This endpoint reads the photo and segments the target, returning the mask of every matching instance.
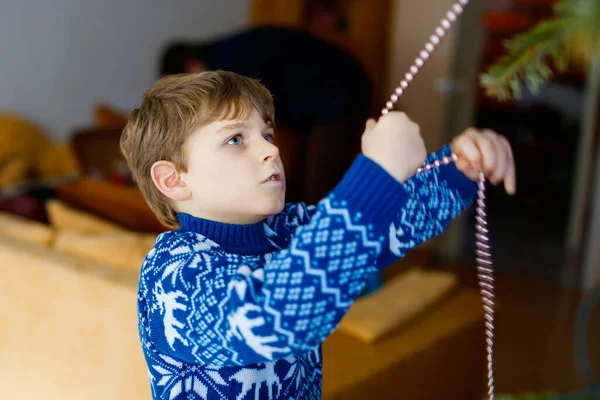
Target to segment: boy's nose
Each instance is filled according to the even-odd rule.
[[[263,162],[270,161],[274,161],[278,159],[279,157],[279,150],[277,146],[265,140],[265,144],[262,149],[260,156],[260,161]]]

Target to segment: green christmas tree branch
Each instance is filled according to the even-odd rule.
[[[519,99],[522,95],[522,87],[523,83],[535,94],[553,75],[552,65],[556,68],[559,73],[563,73],[571,62],[575,61],[590,66],[592,58],[600,56],[600,0],[564,0],[554,5],[554,12],[555,16],[551,19],[543,21],[527,32],[516,35],[505,43],[506,53],[480,77],[480,83],[485,89],[487,95],[502,100]]]

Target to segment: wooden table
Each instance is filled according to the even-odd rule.
[[[323,400],[344,399],[461,399],[482,399],[485,393],[486,356],[485,352],[483,314],[479,294],[472,289],[462,288],[430,311],[422,318],[399,332],[371,345],[366,344],[340,332],[335,332],[325,342],[323,348],[324,367]]]

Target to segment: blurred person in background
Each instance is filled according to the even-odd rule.
[[[370,103],[371,87],[367,74],[358,60],[344,50],[301,30],[278,27],[252,28],[210,41],[201,43],[178,42],[168,45],[161,58],[160,76],[172,74],[218,70],[230,71],[260,80],[273,94],[276,107],[278,124],[297,129],[309,128],[318,125],[333,123],[351,118],[364,119]]]

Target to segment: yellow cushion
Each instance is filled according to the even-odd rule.
[[[58,200],[51,200],[46,203],[46,209],[50,222],[55,229],[60,230],[66,229],[86,233],[101,233],[122,230],[118,225],[88,213],[70,207]]]
[[[51,244],[54,233],[53,229],[50,227],[41,223],[23,218],[15,215],[0,212],[0,234],[24,242],[31,243],[47,247]]]
[[[43,180],[67,176],[77,173],[77,168],[75,158],[68,145],[58,145],[51,140],[43,129],[25,118],[12,114],[0,112],[0,157],[7,165],[0,170],[0,187],[4,187],[26,183],[32,179],[39,179]]]
[[[155,242],[156,236],[145,234],[139,234],[123,230],[119,231],[109,231],[101,233],[87,233],[65,229],[57,231],[54,243],[54,249],[84,260],[114,267],[118,269],[133,272],[138,272],[146,255],[150,250]]]
[[[375,341],[392,331],[401,328],[422,314],[457,285],[458,280],[454,274],[438,271],[425,271],[420,268],[412,268],[391,280],[375,293],[357,300],[342,321],[339,327],[340,330],[358,339],[368,343]]]

